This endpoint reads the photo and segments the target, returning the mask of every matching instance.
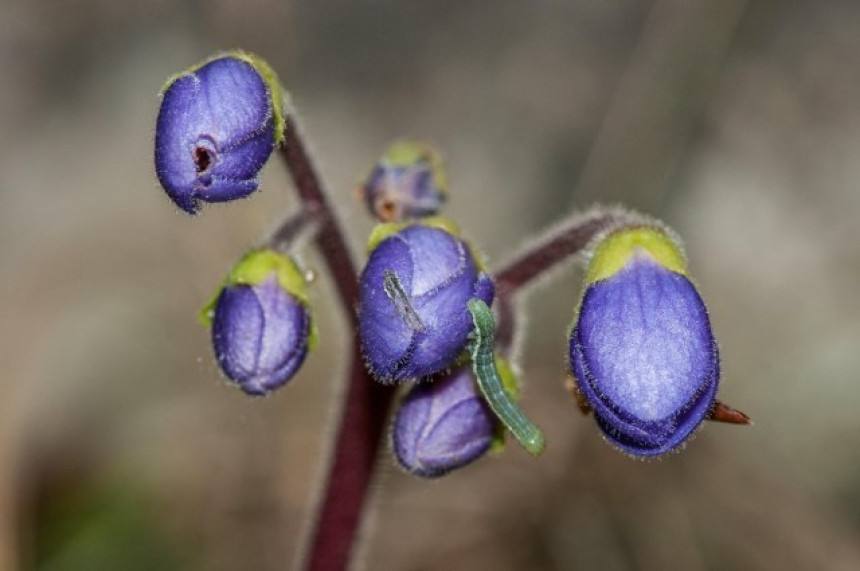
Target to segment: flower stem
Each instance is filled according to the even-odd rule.
[[[316,242],[323,256],[327,269],[334,279],[342,307],[353,326],[357,326],[357,319],[354,306],[358,298],[357,270],[349,251],[345,238],[329,201],[325,190],[304,144],[294,117],[287,115],[286,120],[284,141],[281,151],[304,208],[309,212],[320,212],[321,224]]]
[[[329,466],[322,498],[305,562],[305,568],[311,571],[324,571],[348,569],[354,542],[363,510],[391,399],[394,394],[390,387],[375,382],[369,377],[355,339],[348,387],[344,394],[344,403],[340,415],[340,426]]]
[[[527,246],[515,257],[494,272],[496,283],[496,300],[498,315],[496,338],[497,346],[502,353],[509,354],[512,348],[517,325],[517,313],[514,301],[515,295],[535,279],[559,264],[580,253],[591,243],[595,236],[610,229],[629,224],[641,224],[643,219],[639,215],[620,209],[603,209],[597,208],[587,213],[571,217]]]
[[[363,362],[358,343],[355,307],[358,297],[357,271],[342,230],[302,138],[294,117],[287,115],[282,156],[294,182],[305,213],[319,217],[319,226],[315,239],[328,270],[335,284],[342,308],[353,329],[352,354],[348,382],[339,416],[340,421],[311,538],[304,562],[305,568],[314,571],[347,569],[363,509],[393,392],[390,388],[371,381]],[[296,221],[288,217],[272,236],[294,236]]]
[[[609,229],[631,223],[641,223],[642,218],[638,215],[621,209],[603,209],[597,208],[587,213],[571,217],[530,244],[513,259],[494,272],[497,287],[510,294],[527,285],[534,279],[558,264],[581,252],[593,239],[597,234]]]
[[[303,207],[280,222],[278,226],[262,243],[262,247],[286,253],[293,249],[300,236],[316,237],[324,217],[318,209]]]

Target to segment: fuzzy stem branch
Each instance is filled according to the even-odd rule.
[[[289,252],[295,245],[300,236],[309,235],[315,238],[326,215],[327,214],[314,207],[302,207],[299,211],[294,213],[282,221],[269,237],[264,240],[262,246],[285,253]]]
[[[344,236],[322,183],[301,136],[294,117],[288,115],[286,119],[284,144],[281,148],[282,154],[304,208],[311,212],[321,212],[321,224],[316,242],[323,256],[326,267],[334,279],[342,307],[353,326],[358,326],[354,307],[358,297],[357,269],[353,261]]]
[[[494,272],[496,283],[496,301],[498,313],[496,342],[499,350],[507,355],[512,349],[516,329],[517,313],[513,297],[522,289],[531,284],[534,280],[570,258],[579,254],[592,242],[595,236],[611,229],[634,224],[642,224],[644,219],[633,213],[619,209],[595,209],[588,213],[571,217],[560,225],[524,248],[518,255]]]
[[[598,234],[609,229],[640,220],[637,216],[620,209],[596,209],[591,212],[569,218],[543,236],[532,242],[513,259],[494,272],[497,287],[510,295],[528,284],[534,279],[558,264],[581,252],[593,239]]]

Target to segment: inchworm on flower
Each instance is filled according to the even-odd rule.
[[[383,282],[383,287],[386,294],[392,302],[397,310],[400,316],[410,329],[416,332],[420,332],[424,331],[424,326],[417,314],[402,286],[402,285],[395,272],[391,270],[385,270]]]
[[[472,298],[467,303],[475,327],[469,347],[475,375],[478,380],[478,386],[492,410],[523,447],[530,453],[536,455],[542,452],[545,442],[542,432],[523,412],[510,397],[504,388],[495,363],[494,352],[495,330],[494,318],[487,304],[480,299]]]

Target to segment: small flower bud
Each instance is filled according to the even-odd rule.
[[[441,158],[436,150],[429,146],[415,141],[398,141],[388,148],[370,174],[360,190],[372,215],[384,222],[397,222],[412,218],[431,216],[438,213],[446,199],[447,193],[447,182]]]
[[[283,385],[298,371],[315,340],[315,335],[304,277],[294,261],[271,250],[257,250],[249,253],[234,267],[217,296],[204,310],[204,320],[211,320],[213,345],[218,362],[224,373],[249,395],[263,396]]]
[[[195,215],[199,210],[199,201],[222,202],[244,197],[257,190],[259,173],[277,143],[282,141],[284,123],[280,88],[273,72],[263,60],[243,52],[233,52],[212,59],[170,79],[164,89],[155,132],[155,165],[158,178],[171,200],[184,211]]]
[[[360,278],[359,330],[365,359],[372,374],[381,382],[400,381],[435,374],[451,366],[466,346],[467,337],[474,325],[466,305],[470,298],[477,297],[490,304],[493,297],[493,283],[489,276],[481,272],[470,247],[460,238],[450,222],[440,219],[415,223],[379,225],[371,237],[369,260]]]
[[[462,367],[441,378],[414,386],[402,402],[393,424],[391,433],[394,452],[399,464],[412,474],[428,478],[438,477],[472,462],[482,456],[492,445],[497,431],[495,417],[489,409],[478,390],[469,367]]]
[[[586,287],[570,339],[570,360],[577,387],[594,411],[597,422],[609,442],[623,451],[638,456],[656,456],[677,448],[685,442],[704,419],[713,405],[720,375],[717,345],[712,334],[706,308],[696,289],[687,276],[686,261],[679,247],[666,231],[652,227],[640,227],[612,232],[598,245],[590,262],[585,281]]]

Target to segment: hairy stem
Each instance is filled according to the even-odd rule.
[[[355,306],[358,298],[357,269],[350,253],[343,233],[293,117],[288,115],[286,120],[285,137],[282,154],[303,205],[303,212],[319,217],[315,242],[334,281],[341,305],[353,329],[352,356],[347,387],[343,394],[343,403],[338,415],[340,419],[315,523],[305,560],[305,568],[316,571],[347,569],[364,505],[393,392],[390,388],[372,381],[363,363],[358,342]],[[297,224],[293,218],[287,218],[272,236],[290,238],[295,235]]]
[[[588,213],[571,217],[543,236],[529,244],[515,257],[494,272],[496,283],[496,302],[498,311],[497,332],[496,340],[499,350],[504,354],[509,354],[512,348],[517,325],[517,313],[513,297],[522,289],[530,284],[533,280],[561,263],[582,252],[584,248],[590,244],[596,235],[608,230],[630,224],[642,224],[642,218],[635,214],[619,209],[596,209]]]
[[[389,387],[376,382],[369,377],[358,347],[356,337],[347,389],[344,393],[344,402],[340,414],[340,424],[326,478],[324,491],[305,561],[305,568],[312,571],[325,571],[346,569],[349,565],[351,553],[366,499],[393,391]]]
[[[321,223],[316,242],[323,256],[327,269],[334,279],[341,305],[352,325],[357,327],[357,318],[355,312],[355,304],[358,298],[357,270],[350,253],[344,236],[322,183],[313,164],[300,134],[294,118],[288,115],[286,119],[285,138],[281,151],[304,208],[311,212],[320,212]]]
[[[263,241],[262,246],[285,253],[289,252],[295,245],[300,236],[309,234],[315,237],[325,216],[318,208],[302,207],[299,211],[292,214],[279,223],[272,233]]]
[[[581,252],[592,240],[599,233],[609,229],[631,223],[641,224],[642,217],[620,209],[595,209],[589,213],[573,216],[528,245],[513,259],[494,271],[497,287],[510,294],[527,285],[534,279],[558,264]]]

